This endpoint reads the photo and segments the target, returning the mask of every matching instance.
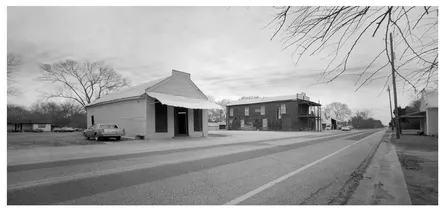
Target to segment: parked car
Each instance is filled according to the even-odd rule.
[[[63,127],[62,129],[61,127],[61,132],[73,132],[76,130],[74,128],[68,127]]]
[[[57,127],[58,128],[53,128],[53,130],[51,131],[56,132],[61,132],[62,129]]]
[[[93,139],[97,141],[107,138],[116,138],[116,140],[120,140],[122,136],[125,136],[125,129],[120,129],[117,125],[113,124],[95,124],[89,128],[85,130],[84,130],[83,134],[85,139]]]
[[[344,126],[340,129],[343,131],[351,131],[351,127],[349,126]]]

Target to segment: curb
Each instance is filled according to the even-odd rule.
[[[411,205],[411,202],[405,179],[403,173],[397,154],[395,147],[391,142],[391,133],[385,133],[385,134],[380,144],[378,149],[366,171],[363,175],[363,178],[355,192],[347,204],[350,205]]]

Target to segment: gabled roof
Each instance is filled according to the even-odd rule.
[[[269,102],[284,101],[296,101],[297,99],[297,95],[285,95],[283,96],[265,97],[262,98],[245,100],[232,101],[225,106],[229,106],[240,105],[252,104],[265,103]],[[309,102],[310,104],[317,105],[321,105],[314,102],[300,99],[300,100],[304,102]]]
[[[165,80],[171,77],[172,76],[170,76],[155,80],[135,86],[131,87],[115,92],[114,92],[108,94],[87,105],[88,106],[96,105],[102,103],[107,102],[124,99],[128,98],[139,97],[145,94],[147,89],[151,88]]]

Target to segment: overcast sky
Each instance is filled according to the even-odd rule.
[[[283,46],[279,38],[269,41],[274,31],[271,27],[264,28],[272,19],[277,11],[271,7],[105,7],[8,7],[7,32],[8,51],[21,56],[24,63],[15,76],[16,84],[23,91],[20,96],[8,97],[8,103],[27,106],[45,98],[41,94],[55,89],[55,84],[37,81],[40,72],[37,63],[50,63],[69,58],[78,60],[105,61],[121,74],[132,80],[132,86],[170,75],[172,69],[189,72],[192,79],[205,94],[214,96],[218,100],[225,98],[236,99],[241,96],[265,96],[288,95],[304,92],[314,101],[319,101],[324,105],[336,101],[345,103],[354,111],[365,108],[372,109],[373,117],[388,125],[390,117],[388,94],[385,90],[379,97],[385,81],[377,80],[356,92],[354,84],[360,72],[383,47],[381,38],[370,39],[364,42],[350,60],[348,72],[330,84],[314,85],[328,62],[322,59],[325,55],[326,50],[318,56],[306,57],[295,67],[292,56],[293,49],[281,50]],[[398,89],[399,105],[406,106],[412,98],[409,93]]]

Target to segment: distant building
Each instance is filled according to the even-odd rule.
[[[322,115],[321,119],[322,129],[325,130],[333,130],[337,129],[343,125],[343,121],[339,120],[335,117],[330,114],[328,114],[324,112]]]
[[[87,114],[87,126],[89,127],[98,123],[116,123],[120,128],[124,128],[127,136],[132,137],[141,136],[148,139],[155,138],[169,138],[177,136],[186,136],[195,137],[208,136],[208,120],[207,109],[222,109],[219,105],[209,102],[201,90],[194,84],[190,78],[190,74],[184,72],[173,70],[171,76],[118,91],[107,95],[86,106]]]
[[[318,131],[322,130],[320,121],[321,109],[321,104],[312,101],[303,93],[300,94],[284,96],[268,97],[230,102],[227,106],[227,115],[226,128],[229,130],[271,130],[294,131],[304,131],[311,130]]]
[[[24,131],[28,131],[37,130],[37,129],[50,132],[52,128],[52,120],[53,119],[49,118],[25,117],[27,118],[19,119],[7,119],[7,130],[10,131],[20,132]]]
[[[408,114],[407,115],[399,116],[402,119],[420,119],[420,129],[424,134],[429,135],[438,135],[438,91],[436,90],[423,89],[421,92],[421,104],[419,112]]]

